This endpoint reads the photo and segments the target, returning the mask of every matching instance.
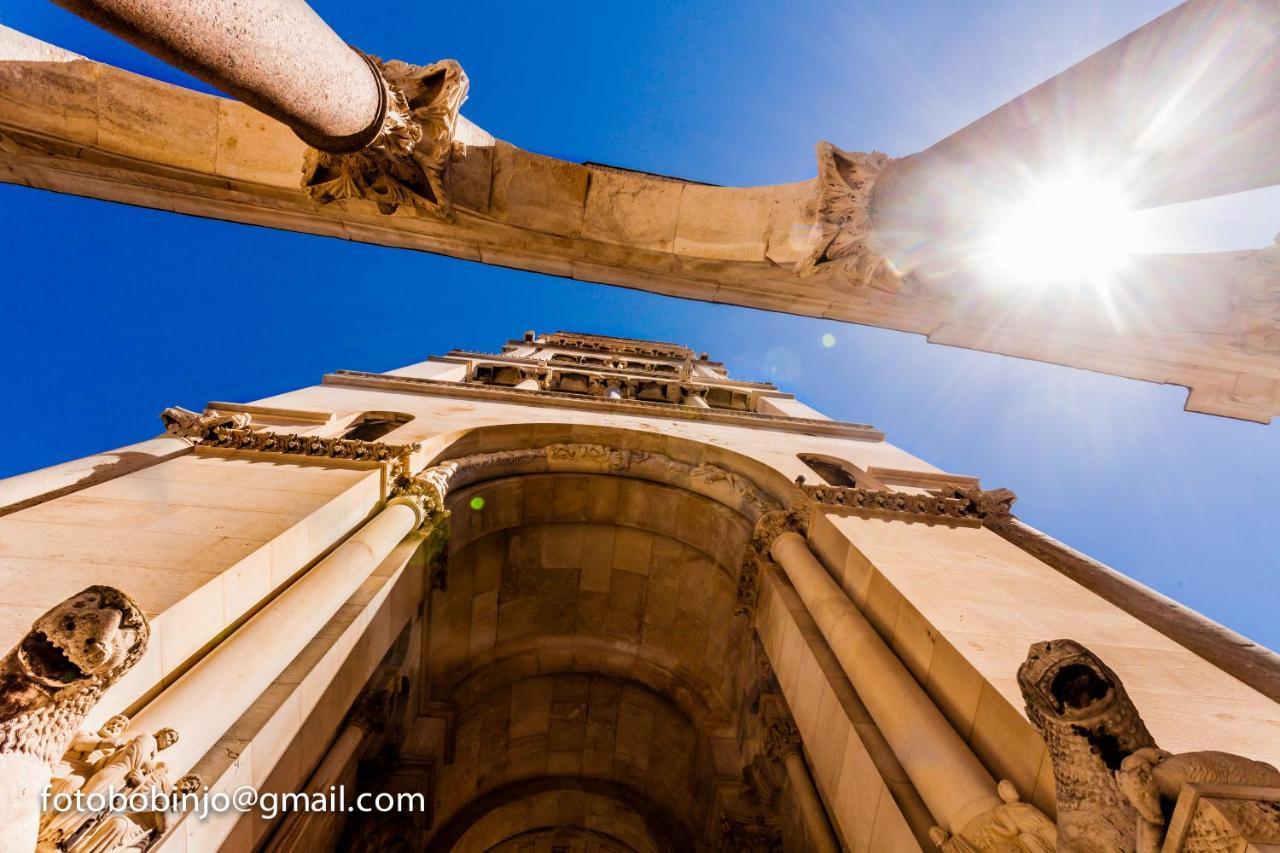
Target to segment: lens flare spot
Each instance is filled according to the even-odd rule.
[[[830,333],[822,334],[821,341],[823,348],[833,348],[836,344],[836,339],[834,335]]]
[[[483,497],[479,496],[475,496],[469,501],[470,508],[475,511],[482,511],[485,505],[485,501]]]
[[[1088,283],[1103,286],[1122,270],[1142,239],[1137,220],[1120,186],[1105,181],[1078,175],[1037,182],[1031,186],[1026,196],[992,215],[985,230],[981,258],[986,271],[1016,284]]]

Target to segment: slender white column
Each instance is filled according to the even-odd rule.
[[[974,818],[1001,804],[996,792],[996,782],[886,643],[811,552],[803,537],[791,530],[774,538],[769,551],[781,566],[849,679],[934,818],[957,834]]]
[[[398,543],[424,520],[423,510],[407,498],[394,498],[376,517],[262,609],[137,714],[130,725],[131,733],[156,731],[167,726],[177,729],[181,740],[165,752],[164,758],[174,778],[189,771],[287,666],[389,554]]]

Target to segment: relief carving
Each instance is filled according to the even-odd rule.
[[[1175,755],[1159,750],[1116,674],[1086,648],[1070,639],[1033,644],[1017,675],[1025,701],[1028,717],[1045,739],[1055,776],[1060,850],[1105,853],[1152,853],[1162,846],[1168,817],[1184,783],[1201,783],[1240,786],[1280,786],[1280,771],[1266,764],[1221,752],[1194,752]]]
[[[449,163],[465,151],[455,137],[460,108],[468,93],[469,80],[456,60],[444,60],[422,67],[395,60],[383,63],[375,57],[366,57],[382,77],[389,106],[379,135],[361,151],[349,154],[333,154],[309,148],[304,162],[302,185],[311,197],[321,203],[345,199],[367,199],[375,201],[381,213],[392,214],[403,204],[451,222],[457,217],[443,185]]]
[[[391,503],[406,503],[415,508],[419,515],[419,528],[438,530],[444,528],[444,523],[449,518],[450,512],[445,505],[445,497],[448,491],[449,481],[456,468],[446,463],[442,466],[435,466],[413,476],[403,475],[396,477],[391,491],[392,497]]]
[[[893,293],[903,290],[904,280],[887,259],[871,223],[870,205],[872,189],[881,171],[892,159],[880,152],[861,153],[844,151],[825,141],[817,145],[818,175],[816,206],[817,221],[812,230],[808,252],[796,265],[796,272],[803,277],[827,270],[838,271],[857,288],[869,287]]]
[[[947,520],[966,520],[979,523],[1007,517],[1017,496],[1008,489],[984,490],[974,487],[945,486],[936,494],[919,494],[854,487],[819,485],[800,485],[801,491],[817,503],[827,507],[833,507],[875,515],[889,515],[929,522]]]
[[[40,795],[77,735],[82,721],[108,687],[116,682],[144,655],[149,637],[149,625],[141,609],[125,594],[109,586],[92,586],[53,607],[33,624],[32,629],[0,663],[0,850],[30,850],[35,847],[39,825]],[[118,736],[114,728],[106,728],[105,740]]]
[[[787,720],[778,720],[769,724],[764,733],[763,744],[764,750],[770,760],[783,764],[789,756],[795,754],[800,754],[802,750],[802,741],[800,733],[794,722]]]
[[[1057,846],[1057,833],[1054,823],[1036,807],[1022,801],[1016,788],[1008,779],[998,782],[997,791],[1002,803],[989,812],[974,819],[959,834],[953,835],[937,825],[930,830],[930,837],[938,848],[946,853],[1054,853]]]
[[[783,853],[781,829],[760,815],[742,816],[723,813],[721,817],[721,831],[719,845],[720,850],[736,853]]]
[[[1235,312],[1234,321],[1241,346],[1246,352],[1265,355],[1280,355],[1280,234],[1275,243],[1252,254],[1246,259],[1235,284],[1232,301]]]
[[[174,783],[170,781],[168,768],[159,758],[159,753],[177,743],[178,735],[174,729],[164,728],[154,734],[142,733],[115,747],[101,750],[99,758],[82,772],[61,780],[63,791],[78,791],[86,797],[93,795],[155,795],[197,790],[201,785],[197,776],[186,776]],[[128,850],[144,850],[162,836],[170,824],[170,816],[162,812],[84,812],[69,810],[47,813],[42,817],[38,849],[63,850],[69,853],[116,853]]]
[[[394,444],[356,439],[304,435],[250,429],[251,417],[248,413],[224,413],[209,409],[200,414],[178,407],[169,407],[160,414],[168,433],[186,438],[203,447],[259,453],[321,457],[366,462],[398,462],[404,467],[410,455],[420,449],[420,443]]]
[[[807,535],[809,513],[807,504],[803,504],[797,508],[775,510],[764,513],[757,521],[751,537],[752,547],[762,555],[768,555],[774,541],[784,533],[795,532],[802,536]]]

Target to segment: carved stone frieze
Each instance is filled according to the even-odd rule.
[[[1194,752],[1175,755],[1159,750],[1116,674],[1088,649],[1070,639],[1035,643],[1017,674],[1030,722],[1043,734],[1054,772],[1057,803],[1057,827],[1064,849],[1085,849],[1102,853],[1153,853],[1161,848],[1166,832],[1166,819],[1185,784],[1280,787],[1280,772],[1268,764],[1221,752]]]
[[[870,287],[890,292],[900,292],[907,284],[889,262],[872,226],[870,208],[871,195],[876,179],[892,158],[880,152],[846,152],[825,141],[817,145],[818,173],[816,204],[816,222],[813,228],[807,253],[796,265],[796,272],[803,277],[826,271],[836,271],[858,288]]]
[[[160,415],[168,432],[188,439],[199,446],[256,453],[319,457],[366,462],[399,462],[403,471],[409,456],[420,449],[419,443],[397,444],[344,438],[303,435],[250,429],[251,416],[244,413],[223,413],[212,409],[199,414],[177,407],[169,407]]]
[[[749,513],[758,517],[776,508],[778,503],[747,478],[710,463],[692,464],[662,453],[590,443],[555,443],[545,447],[471,455],[454,459],[445,464],[455,466],[446,478],[447,485],[455,474],[465,474],[468,482],[480,478],[477,474],[486,469],[545,465],[547,468],[590,471],[639,477],[686,487],[723,498],[729,503],[738,503]]]
[[[76,736],[84,716],[92,709],[104,692],[138,662],[147,648],[150,627],[142,610],[124,593],[109,586],[91,586],[57,605],[38,619],[16,647],[0,663],[0,849],[29,850],[35,848],[39,823],[40,795]]]
[[[445,174],[451,160],[463,152],[455,137],[459,111],[468,94],[469,80],[456,60],[443,60],[423,67],[396,60],[383,62],[374,57],[366,57],[383,79],[388,106],[383,126],[376,139],[359,152],[338,155],[308,148],[304,165],[302,185],[313,198],[322,203],[345,199],[367,199],[375,201],[382,212],[390,215],[403,204],[451,222],[457,217],[445,189]]]
[[[735,615],[750,618],[754,613],[758,597],[758,584],[761,556],[752,549],[747,548],[740,569],[737,585],[735,601]]]
[[[1280,355],[1280,234],[1275,243],[1254,253],[1244,260],[1232,294],[1232,302],[1235,314],[1234,319],[1240,345],[1246,352],[1263,355]]]
[[[1254,787],[1212,786],[1191,784],[1180,794],[1163,848],[1171,853],[1215,853],[1240,850],[1269,850],[1280,846],[1280,788],[1261,789]]]
[[[823,508],[832,507],[870,515],[889,516],[924,521],[964,520],[976,523],[1007,517],[1017,497],[1008,489],[984,490],[974,487],[947,486],[935,494],[929,493],[919,494],[854,487],[822,485],[801,485],[801,490]]]
[[[184,408],[175,406],[167,408],[161,413],[160,417],[168,434],[197,441],[203,441],[212,437],[214,430],[220,428],[244,429],[248,427],[251,421],[251,415],[244,413],[225,413],[210,409],[202,413],[193,412]]]

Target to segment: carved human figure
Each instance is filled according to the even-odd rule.
[[[34,623],[31,630],[0,663],[0,850],[30,850],[35,846],[39,823],[41,793],[51,781],[53,767],[61,761],[86,716],[102,694],[141,658],[149,639],[149,626],[141,609],[124,593],[109,586],[92,586],[56,605]]]
[[[175,823],[177,815],[167,811],[150,811],[137,813],[128,812],[107,814],[64,846],[66,853],[141,853],[156,843]],[[199,776],[185,775],[170,785],[166,764],[158,762],[135,789],[145,792],[171,794],[178,797],[200,790]]]
[[[165,728],[153,735],[144,733],[136,736],[102,761],[80,790],[85,797],[98,794],[125,793],[138,789],[157,773],[157,754],[177,742],[178,736],[174,729]],[[39,841],[60,844],[73,838],[79,829],[98,815],[69,809],[51,818],[40,833]]]
[[[962,832],[953,835],[940,827],[930,829],[930,838],[938,848],[946,853],[1054,853],[1057,842],[1057,834],[1054,824],[1037,807],[1021,801],[1017,788],[1008,780],[1001,780],[996,787],[1002,804],[969,822]]]
[[[1034,644],[1017,674],[1029,718],[1045,738],[1053,768],[1057,799],[1059,850],[1068,853],[1147,853],[1158,850],[1163,839],[1165,821],[1183,783],[1280,786],[1280,772],[1270,765],[1222,752],[1194,752],[1174,756],[1158,748],[1116,674],[1083,645],[1069,639]]]
[[[80,789],[101,762],[125,743],[123,735],[129,725],[129,718],[123,714],[110,717],[97,732],[79,732],[72,741],[62,759],[54,768],[49,797],[51,802],[59,795],[73,792]],[[42,823],[52,816],[47,812],[42,818]]]

